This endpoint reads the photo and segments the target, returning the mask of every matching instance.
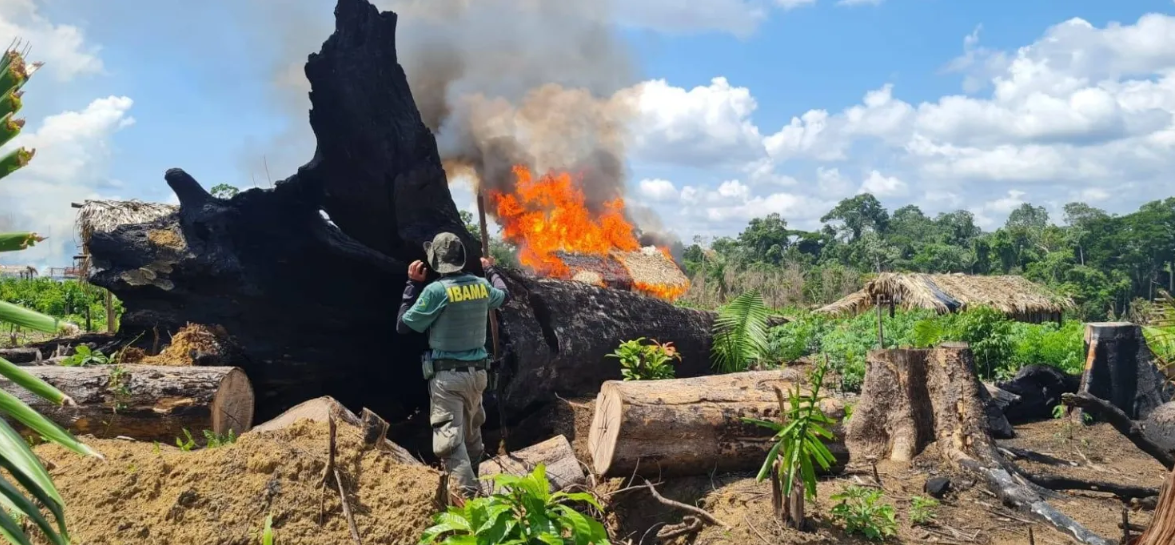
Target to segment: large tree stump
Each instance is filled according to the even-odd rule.
[[[565,490],[573,486],[582,486],[586,484],[586,475],[566,437],[559,435],[535,445],[484,461],[479,464],[478,475],[484,477],[500,474],[525,475],[531,472],[540,464],[544,465],[552,492]]]
[[[1081,542],[1093,545],[1110,545],[1109,541],[1091,532],[1047,503],[1038,488],[1026,481],[999,452],[987,430],[985,409],[989,402],[987,391],[975,374],[972,352],[965,343],[949,343],[930,350],[904,349],[871,351],[861,397],[849,422],[845,442],[854,460],[875,457],[905,462],[911,461],[933,443],[942,460],[954,468],[970,473],[981,479],[1005,504],[1045,522],[1072,536]]]
[[[1172,471],[1168,476],[1162,488],[1151,522],[1142,535],[1127,545],[1169,545],[1175,543],[1175,471]]]
[[[669,476],[702,475],[714,472],[748,471],[760,468],[773,443],[771,429],[740,421],[743,417],[779,421],[780,406],[773,387],[787,391],[793,384],[803,384],[805,378],[797,369],[788,368],[777,371],[761,371],[692,378],[651,381],[605,382],[597,398],[589,442],[595,473],[604,476],[627,476],[634,473],[645,476]],[[820,405],[826,415],[838,422],[844,417],[844,404],[830,397]],[[848,461],[840,425],[832,430],[837,437],[828,446],[840,463]]]
[[[240,369],[231,367],[196,367],[129,365],[97,365],[88,367],[35,366],[24,369],[52,385],[74,400],[77,406],[64,407],[53,404],[6,380],[0,380],[0,388],[16,396],[51,420],[76,434],[92,434],[99,437],[124,436],[139,440],[172,442],[186,430],[198,437],[205,429],[222,435],[232,431],[238,435],[250,429],[254,410],[254,395],[249,380]]]
[[[1132,420],[1144,419],[1152,410],[1171,400],[1172,389],[1162,372],[1156,367],[1140,326],[1129,323],[1090,323],[1086,325],[1085,338],[1087,360],[1078,391],[1107,401],[1122,411]]]

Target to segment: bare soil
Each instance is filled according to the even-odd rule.
[[[266,516],[271,515],[278,544],[352,544],[337,490],[320,488],[328,451],[328,425],[302,421],[286,429],[258,434],[248,433],[229,446],[184,452],[174,446],[137,442],[86,438],[86,442],[104,454],[107,461],[81,457],[54,445],[42,445],[35,450],[45,460],[67,506],[67,518],[74,542],[88,545],[175,544],[257,545]],[[358,430],[339,425],[337,463],[364,544],[412,544],[431,523],[439,474],[426,466],[397,465],[388,454],[363,449]]]
[[[929,449],[908,465],[885,462],[878,465],[885,502],[896,508],[899,535],[889,543],[970,543],[994,545],[1022,545],[1028,542],[1028,526],[1032,526],[1037,544],[1071,544],[1069,537],[1003,507],[983,486],[951,473],[937,463],[938,456]],[[721,475],[669,481],[658,485],[658,490],[667,498],[703,507],[730,527],[707,527],[692,540],[681,539],[676,543],[749,545],[753,544],[870,543],[859,536],[846,535],[841,525],[828,516],[833,503],[829,498],[849,486],[873,484],[871,467],[851,466],[844,474],[819,482],[817,501],[806,506],[814,527],[809,533],[785,529],[772,515],[770,487],[767,482],[758,483],[750,475]],[[1017,427],[1018,437],[1000,444],[1048,454],[1077,464],[1060,467],[1018,460],[1019,465],[1029,471],[1159,488],[1167,474],[1161,465],[1137,449],[1106,424],[1079,426],[1056,420]],[[631,490],[610,496],[612,511],[608,520],[618,538],[631,539],[633,543],[654,543],[653,537],[661,526],[679,522],[685,513],[658,504],[643,490]],[[1115,539],[1123,535],[1118,526],[1125,504],[1111,495],[1096,492],[1066,491],[1049,501],[1060,510],[1104,537]],[[911,526],[908,516],[910,497],[923,494],[924,482],[935,475],[951,478],[952,490],[937,509],[937,522],[928,526]],[[1129,508],[1130,522],[1146,526],[1152,515],[1148,511]],[[616,490],[623,486],[619,479],[601,486]]]

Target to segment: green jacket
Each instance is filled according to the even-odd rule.
[[[488,312],[501,307],[509,299],[505,284],[495,269],[491,268],[486,272],[489,280],[465,273],[445,276],[421,288],[419,284],[411,282],[406,286],[397,326],[399,333],[427,331],[433,359],[453,359],[465,361],[483,360],[488,357],[485,332]]]

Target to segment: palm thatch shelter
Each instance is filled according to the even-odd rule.
[[[76,224],[83,248],[85,248],[94,232],[109,232],[122,225],[142,223],[146,223],[173,213],[178,210],[178,206],[155,203],[149,203],[136,200],[119,201],[109,200],[87,200],[80,204],[74,204],[73,207],[78,209]]]
[[[1052,321],[1060,322],[1064,311],[1075,308],[1074,302],[1020,276],[974,276],[959,274],[883,273],[869,282],[862,289],[826,306],[816,309],[816,313],[835,315],[861,313],[878,304],[889,305],[891,316],[895,307],[906,309],[923,308],[942,314],[961,311],[974,306],[985,306],[998,310],[1014,320],[1033,323]]]

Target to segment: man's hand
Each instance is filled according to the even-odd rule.
[[[409,265],[408,270],[408,276],[411,281],[416,282],[424,282],[426,279],[427,269],[424,263],[420,260],[416,260]]]
[[[495,263],[492,257],[482,257],[480,261],[483,269],[487,269],[494,266]]]

